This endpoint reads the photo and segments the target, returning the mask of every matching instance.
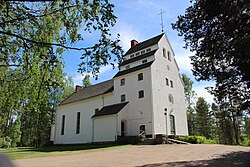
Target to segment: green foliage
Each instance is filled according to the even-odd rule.
[[[193,67],[193,73],[198,80],[212,80],[216,81],[215,87],[210,89],[211,93],[217,98],[219,102],[224,98],[232,97],[236,100],[240,100],[242,103],[240,107],[243,110],[247,110],[250,106],[249,98],[250,94],[249,90],[250,86],[250,74],[249,70],[250,60],[250,50],[245,46],[250,46],[250,37],[249,30],[250,24],[249,20],[250,16],[250,9],[248,0],[235,1],[227,0],[223,1],[211,0],[193,0],[191,6],[187,8],[185,14],[179,17],[176,23],[171,26],[178,31],[180,36],[184,36],[184,39],[186,48],[190,48],[191,51],[195,51],[195,55],[191,56],[191,59]]]
[[[250,146],[250,137],[246,134],[241,134],[240,137],[240,145],[245,146]]]
[[[182,74],[182,78],[184,83],[184,89],[185,95],[187,106],[187,119],[188,125],[189,135],[195,135],[195,109],[194,105],[195,105],[193,101],[194,101],[196,94],[194,90],[192,89],[193,83],[193,81],[184,74]]]
[[[10,148],[11,144],[12,141],[11,141],[10,137],[6,136],[7,137],[0,138],[0,148]]]
[[[193,144],[204,144],[206,140],[206,137],[202,136],[177,136],[177,139],[183,141]]]
[[[87,74],[84,78],[83,81],[83,87],[87,87],[92,85],[90,81],[90,75]]]
[[[206,139],[204,142],[204,144],[220,144],[218,140]]]
[[[71,1],[35,2],[37,3],[27,2],[3,1],[0,5],[0,75],[0,137],[4,139],[2,143],[6,143],[6,137],[9,136],[10,140],[10,146],[31,146],[40,147],[45,145],[49,142],[50,128],[54,123],[55,113],[55,107],[66,97],[74,91],[72,78],[67,78],[63,70],[63,52],[67,49],[76,50],[80,51],[82,61],[79,65],[79,71],[84,72],[86,71],[91,72],[96,76],[99,71],[100,66],[109,64],[119,60],[122,54],[122,50],[118,43],[120,39],[114,39],[110,33],[110,28],[114,26],[116,19],[113,13],[114,5],[105,0],[96,1],[86,0],[88,1],[69,0]],[[97,42],[91,46],[80,48],[72,47],[73,44],[84,40],[83,35],[87,33],[93,33],[99,37]]]
[[[196,130],[198,134],[207,137],[205,138],[210,138],[210,128],[211,126],[209,112],[209,106],[208,104],[203,97],[199,97],[196,104]]]

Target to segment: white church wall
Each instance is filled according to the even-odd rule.
[[[84,143],[88,143],[92,142],[92,128],[93,124],[91,118],[95,113],[95,109],[101,109],[104,105],[112,103],[112,93],[110,93],[103,96],[105,97],[99,96],[88,99],[72,103],[67,104],[60,106],[58,106],[56,114],[57,114],[56,119],[56,125],[55,138],[54,143],[57,144],[65,144]],[[77,112],[80,112],[80,132],[81,133],[77,134],[76,133]],[[61,135],[62,119],[62,115],[65,115],[65,124],[64,135]]]
[[[146,133],[151,135],[152,131],[152,107],[151,100],[152,102],[151,91],[151,83],[150,68],[146,68],[129,74],[114,78],[114,88],[115,86],[114,95],[114,99],[117,101],[114,103],[120,103],[121,101],[121,95],[124,94],[126,95],[126,101],[129,101],[129,103],[127,118],[128,130],[128,135],[132,136],[136,136],[139,135],[139,126],[143,124],[146,126]],[[144,98],[139,98],[139,93],[137,93],[141,90],[145,91],[144,92]],[[143,80],[139,81],[138,80],[138,75],[139,73],[143,73]],[[120,85],[120,80],[125,77],[125,85],[121,86]]]
[[[159,49],[156,54],[155,62],[152,65],[152,76],[153,98],[154,124],[155,134],[166,134],[166,123],[167,125],[168,134],[170,134],[170,120],[169,115],[171,114],[175,116],[176,134],[179,135],[188,135],[187,125],[185,103],[184,87],[179,77],[179,73],[178,68],[174,60],[174,54],[165,36],[159,41]],[[174,102],[173,104],[169,102],[169,94],[173,95]],[[166,50],[166,59],[163,55],[163,46]],[[171,58],[169,61],[167,55],[168,50],[170,52]],[[168,79],[169,85],[166,85],[166,78]],[[170,81],[174,82],[173,83],[173,89],[171,86]],[[166,111],[168,115],[163,115]]]
[[[93,118],[94,124],[94,142],[100,142],[115,141],[117,137],[117,116],[115,115],[108,115],[106,116],[102,116]]]

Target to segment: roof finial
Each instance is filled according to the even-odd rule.
[[[162,30],[161,29],[162,33],[164,32],[163,19],[162,15],[164,15],[162,14],[166,12],[161,9],[161,12],[157,15],[161,15],[161,25],[160,23]]]

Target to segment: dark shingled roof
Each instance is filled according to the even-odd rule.
[[[80,91],[79,92],[75,92],[72,94],[67,98],[58,105],[62,105],[78,101],[83,100],[94,97],[108,93],[113,91],[114,90],[114,86],[113,79],[106,81],[84,88]]]
[[[143,69],[151,66],[151,64],[155,61],[150,61],[152,62],[145,63],[141,65],[131,68],[126,70],[120,71],[114,76],[114,78],[120,76],[130,73]]]
[[[120,66],[122,66],[136,61],[149,57],[153,55],[154,55],[157,50],[158,49],[151,51],[142,55],[138,56],[135,57],[124,61],[121,63],[120,62]]]
[[[133,53],[142,49],[144,49],[150,46],[157,44],[161,38],[161,37],[165,34],[163,33],[157,36],[142,42],[137,44],[137,45],[131,48],[127,51],[125,55],[127,55]]]
[[[96,117],[107,115],[110,115],[119,113],[129,102],[123,102],[125,103],[120,103],[107,106],[105,106],[100,110],[92,116],[93,117],[91,118]]]

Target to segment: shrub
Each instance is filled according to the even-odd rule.
[[[0,138],[0,148],[10,148],[11,144],[11,140],[10,137],[6,136],[8,137]]]
[[[204,144],[219,144],[219,141],[218,140],[206,139],[204,142]]]
[[[201,144],[205,143],[206,139],[204,136],[177,136],[178,141],[179,140],[193,144]]]

